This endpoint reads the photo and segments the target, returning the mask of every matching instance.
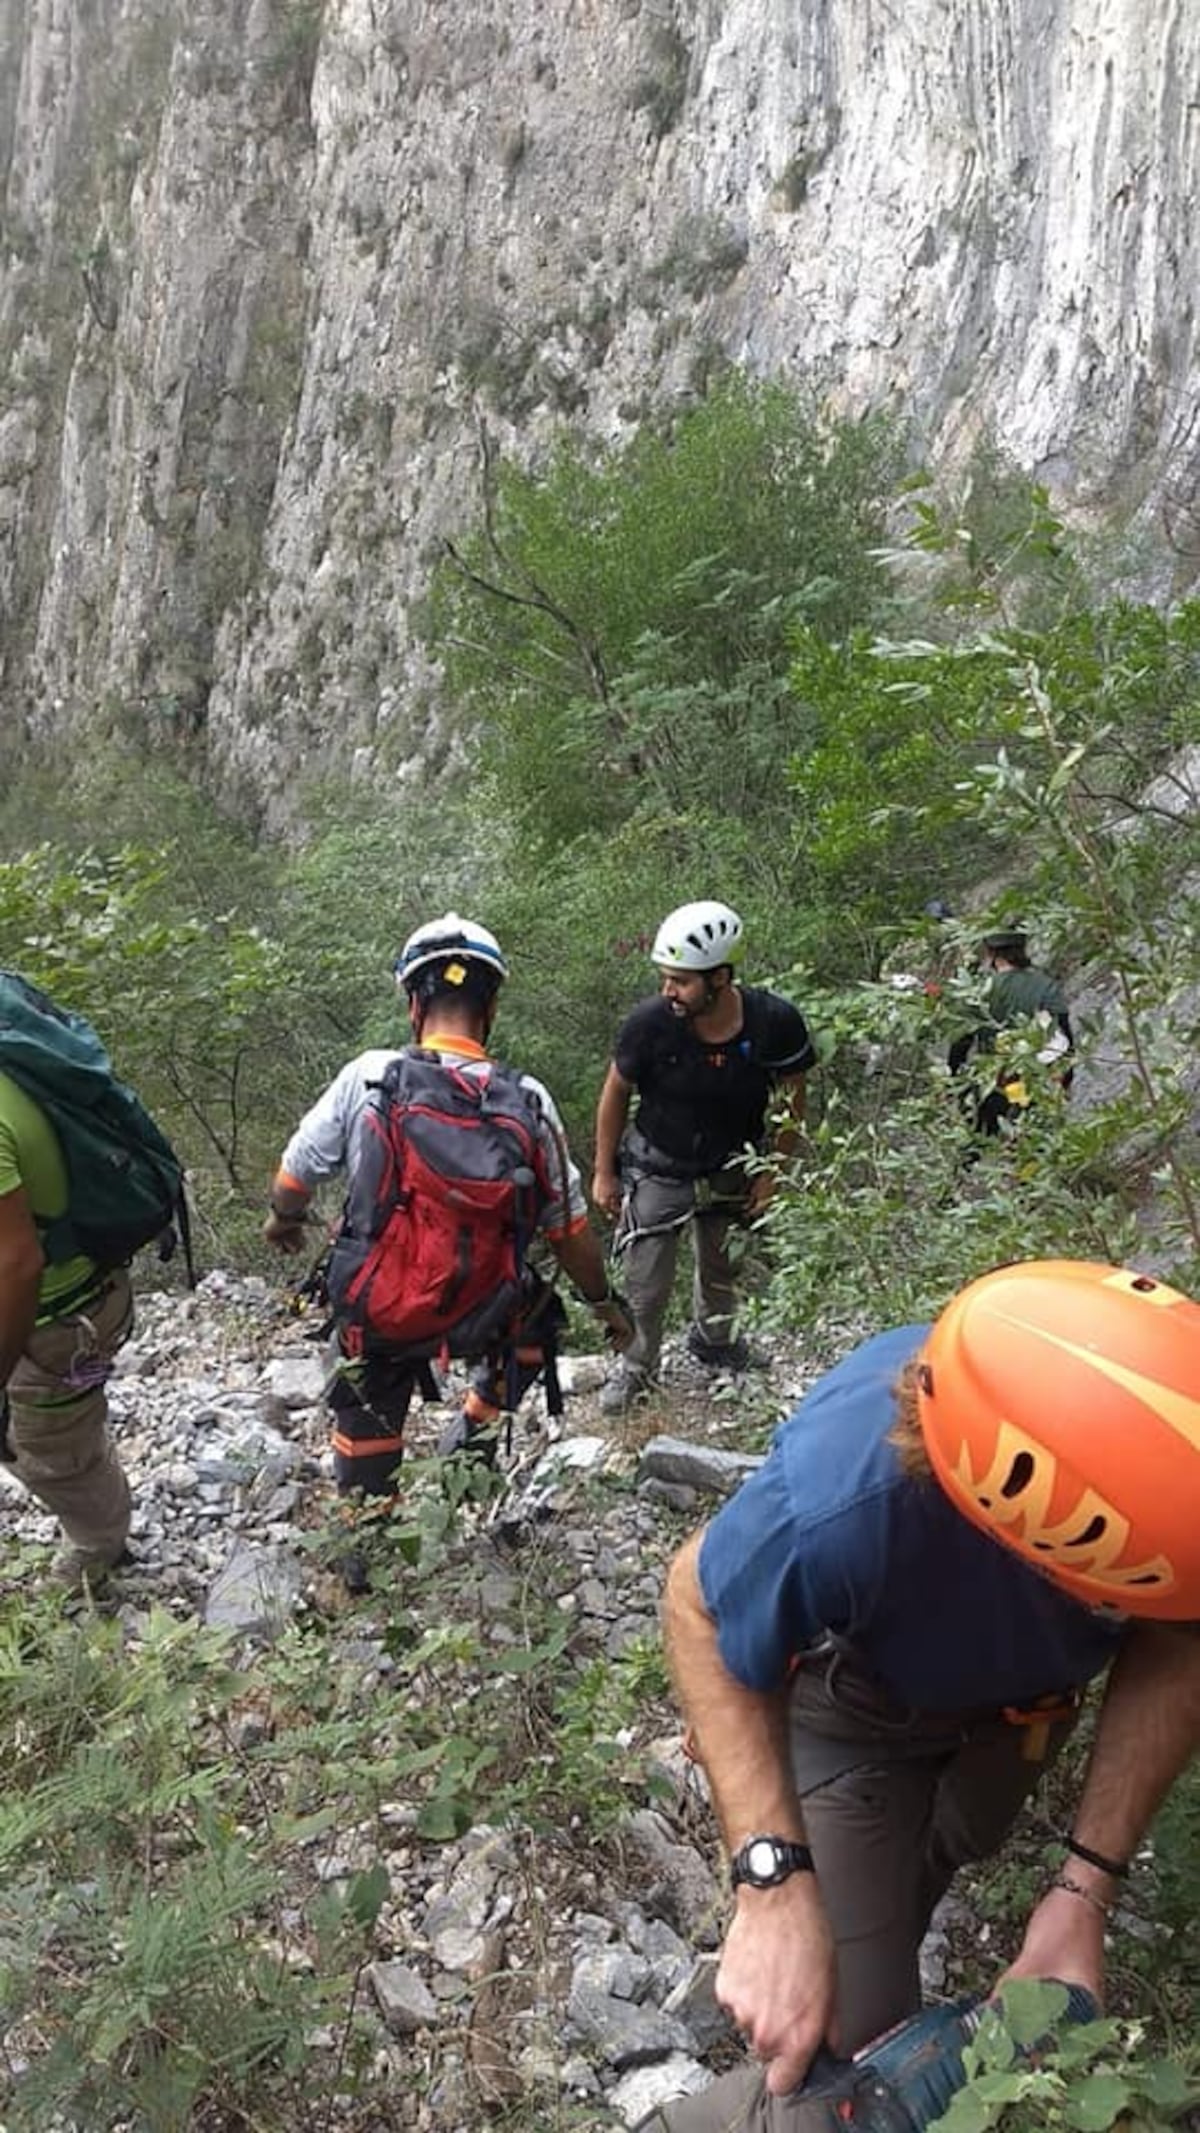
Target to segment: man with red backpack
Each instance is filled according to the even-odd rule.
[[[443,1436],[438,1450],[495,1461],[498,1418],[514,1408],[542,1369],[562,1309],[553,1290],[524,1261],[533,1236],[540,1236],[619,1350],[632,1338],[632,1321],[610,1285],[599,1241],[589,1225],[582,1186],[553,1100],[540,1081],[493,1064],[486,1049],[507,968],[499,944],[486,928],[450,912],[414,931],[395,962],[396,983],[406,996],[414,1045],[402,1051],[366,1051],[346,1065],[302,1121],[285,1150],[272,1189],[265,1238],[289,1255],[303,1250],[310,1198],[318,1183],[344,1171],[348,1179],[346,1210],[331,1258],[329,1284],[337,1328],[337,1366],[329,1392],[338,1493],[378,1499],[390,1495],[413,1391],[429,1380],[430,1363],[456,1355],[477,1364],[461,1413]]]

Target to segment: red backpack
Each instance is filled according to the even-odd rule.
[[[512,1071],[490,1064],[474,1073],[412,1048],[391,1062],[360,1117],[349,1161],[349,1190],[329,1269],[329,1293],[348,1353],[376,1344],[424,1358],[442,1355],[476,1359],[501,1348],[520,1307],[525,1254],[544,1208],[553,1197],[539,1138],[541,1116],[534,1098]]]

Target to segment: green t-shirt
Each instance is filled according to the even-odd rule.
[[[49,1220],[65,1212],[67,1205],[67,1174],[58,1138],[44,1112],[16,1083],[0,1071],[0,1198],[23,1186],[34,1216]],[[78,1298],[97,1268],[89,1258],[78,1256],[43,1269],[39,1292],[39,1321],[55,1316],[54,1304],[69,1296]]]

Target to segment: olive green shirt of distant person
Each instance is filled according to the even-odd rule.
[[[990,1018],[999,1027],[1008,1029],[1045,1011],[1056,1019],[1067,1013],[1067,1001],[1059,985],[1045,973],[1031,967],[1001,971],[992,980],[987,991],[987,1007]]]

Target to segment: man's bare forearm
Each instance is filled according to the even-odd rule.
[[[732,1852],[751,1834],[763,1832],[802,1841],[805,1835],[801,1805],[791,1774],[785,1691],[765,1695],[745,1688],[730,1674],[721,1657],[714,1623],[704,1604],[698,1577],[699,1534],[678,1553],[669,1575],[664,1606],[664,1629],[672,1674],[698,1756],[706,1771],[727,1845]]]
[[[598,1103],[595,1127],[595,1165],[592,1186],[593,1199],[604,1214],[614,1221],[620,1216],[622,1201],[621,1186],[617,1168],[619,1147],[627,1120],[632,1093],[632,1085],[625,1081],[614,1064],[609,1067]]]
[[[632,1093],[632,1085],[626,1082],[614,1067],[610,1066],[599,1098],[595,1126],[595,1166],[598,1171],[611,1171],[615,1168],[618,1150],[627,1120]]]
[[[1078,1841],[1107,1858],[1124,1861],[1140,1841],[1167,1792],[1200,1747],[1200,1631],[1164,1623],[1147,1623],[1131,1629],[1115,1662],[1105,1692],[1073,1829]]]
[[[1141,1840],[1165,1794],[1200,1746],[1200,1636],[1169,1624],[1143,1624],[1130,1631],[1110,1675],[1071,1833],[1096,1859],[1069,1854],[1064,1871],[1033,1909],[1017,1959],[1006,1974],[1015,1977],[1050,1977],[1084,1986],[1102,2004],[1104,1989],[1104,1928],[1106,1911],[1118,1898],[1122,1881],[1097,1862],[1107,1860],[1121,1868]]]
[[[725,1667],[698,1580],[699,1534],[677,1555],[668,1580],[664,1617],[672,1670],[731,1853],[757,1833],[804,1841],[802,1809],[791,1776],[784,1693],[763,1695],[742,1687]],[[832,2038],[836,1969],[832,1935],[814,1874],[797,1870],[775,1887],[739,1887],[715,1982],[716,1996],[763,2063],[767,2091],[785,2095],[801,2081],[822,2038]]]

